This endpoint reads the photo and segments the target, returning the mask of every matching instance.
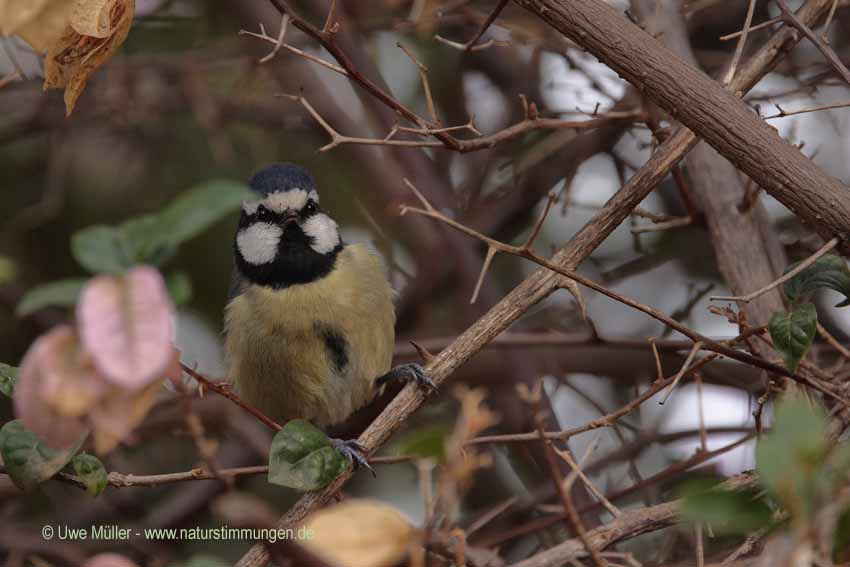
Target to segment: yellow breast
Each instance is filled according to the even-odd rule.
[[[382,262],[364,244],[347,245],[338,256],[334,269],[320,280],[279,290],[251,285],[228,305],[225,316],[226,348],[230,379],[235,382],[238,392],[246,401],[280,422],[295,418],[308,419],[321,426],[339,423],[372,398],[374,391],[374,379],[390,370],[394,340],[394,315],[391,291]],[[328,349],[326,337],[330,332],[345,340],[346,364],[340,369]]]

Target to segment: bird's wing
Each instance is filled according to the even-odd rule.
[[[228,292],[227,301],[228,303],[238,296],[243,292],[245,281],[235,266],[234,266],[232,271],[230,288]]]

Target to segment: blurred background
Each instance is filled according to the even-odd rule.
[[[408,177],[439,210],[501,240],[522,244],[551,193],[556,197],[534,248],[547,254],[568,240],[650,155],[654,138],[643,122],[615,121],[592,130],[533,131],[489,149],[463,154],[442,149],[347,145],[319,151],[331,138],[303,106],[280,94],[301,94],[340,134],[382,139],[397,121],[393,113],[344,77],[283,49],[261,64],[274,45],[239,30],[277,36],[282,19],[269,1],[138,0],[132,29],[122,51],[95,74],[68,119],[60,91],[42,91],[43,61],[16,37],[0,38],[0,126],[0,169],[4,176],[0,214],[0,361],[16,364],[35,337],[73,313],[52,306],[20,317],[15,310],[24,294],[38,284],[86,274],[70,255],[70,235],[92,224],[113,224],[160,209],[187,189],[212,179],[244,180],[270,162],[291,161],[307,167],[317,179],[323,205],[341,225],[346,242],[369,241],[387,258],[398,299],[397,360],[418,360],[410,339],[437,353],[536,268],[519,258],[497,256],[475,303],[470,302],[486,250],[480,243],[425,218],[399,214],[400,205],[417,203],[402,181]],[[642,98],[614,73],[512,3],[483,38],[491,47],[466,53],[435,38],[467,42],[496,2],[452,0],[339,0],[337,40],[359,69],[413,110],[428,115],[418,69],[396,43],[400,42],[426,66],[437,113],[445,125],[473,124],[486,135],[524,119],[521,94],[547,117],[591,119],[594,112],[642,110]],[[579,426],[626,403],[655,378],[655,363],[647,339],[656,336],[666,376],[678,371],[691,344],[647,316],[586,290],[588,318],[583,320],[572,296],[560,290],[453,375],[441,394],[415,415],[388,449],[402,451],[451,427],[458,410],[451,386],[459,382],[486,387],[488,404],[501,415],[497,433],[533,431],[533,420],[514,387],[544,379],[553,429]],[[579,457],[594,443],[587,470],[604,493],[615,494],[694,454],[699,447],[700,415],[708,432],[707,449],[723,448],[748,433],[762,376],[752,369],[724,360],[705,368],[701,396],[692,380],[680,386],[664,406],[651,399],[617,426],[574,437],[569,446]],[[580,268],[589,277],[671,315],[700,333],[727,339],[738,329],[708,309],[710,295],[729,295],[718,272],[708,232],[699,221],[667,230],[639,231],[656,220],[685,217],[688,211],[674,182],[669,178],[640,206],[647,214],[622,225]],[[16,538],[35,546],[33,527],[59,517],[69,525],[115,522],[123,525],[172,526],[212,524],[208,502],[225,488],[216,481],[112,490],[93,500],[74,486],[49,482],[40,492],[23,496],[0,475],[1,547]],[[222,379],[221,316],[230,280],[236,212],[184,246],[169,264],[188,275],[192,296],[180,309],[174,326],[184,362],[217,379]],[[483,546],[499,545],[502,558],[522,557],[540,543],[536,535],[513,535],[510,529],[540,514],[530,498],[540,479],[532,450],[493,444],[494,465],[483,471],[461,505],[466,524],[504,498],[518,496],[529,505],[482,528],[469,542]],[[105,459],[108,469],[138,475],[187,470],[199,462],[172,395],[165,394],[133,439]],[[746,99],[764,115],[847,99],[849,94],[812,46],[802,43]],[[840,108],[769,121],[829,174],[850,183],[850,109]],[[735,49],[736,39],[719,39],[741,29],[748,3],[744,0],[694,0],[683,7],[694,52],[706,72],[717,74]],[[211,393],[197,404],[209,434],[220,442],[220,459],[227,467],[266,463],[270,432]],[[416,466],[404,463],[378,466],[379,482],[361,472],[345,492],[390,501],[417,523],[423,516]],[[122,550],[156,565],[168,565],[202,552],[230,564],[247,549],[248,542],[144,542]],[[805,257],[819,245],[785,208],[763,193],[757,194],[790,260]],[[672,558],[692,544],[690,533],[672,529],[629,542]],[[700,466],[726,476],[753,466],[753,443],[745,443]],[[257,476],[238,480],[280,512],[295,496]],[[622,496],[620,506],[653,501],[681,478],[674,473]],[[821,322],[842,340],[850,321],[829,296],[821,298]],[[831,28],[833,47],[847,60],[850,10],[840,5]],[[286,41],[316,57],[331,59],[312,39],[291,28]],[[319,0],[295,3],[307,18],[321,26],[329,3]],[[758,1],[754,23],[777,16],[775,4]],[[745,53],[761,45],[772,31],[769,26],[752,32]],[[87,552],[111,547],[103,542],[86,542]],[[12,415],[6,399],[0,405],[3,421]]]

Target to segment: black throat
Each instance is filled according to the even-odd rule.
[[[295,285],[310,283],[322,279],[333,270],[339,253],[345,248],[342,242],[329,252],[324,254],[316,252],[311,246],[311,238],[303,233],[300,228],[292,224],[287,226],[281,239],[276,258],[272,262],[256,265],[245,261],[234,241],[234,252],[236,267],[242,276],[254,284],[279,289],[286,288]]]

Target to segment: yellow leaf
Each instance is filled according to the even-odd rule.
[[[389,567],[396,564],[411,551],[417,536],[415,528],[395,509],[379,501],[367,499],[349,499],[341,503],[319,510],[306,519],[305,526],[308,537],[299,541],[311,552],[335,565],[355,565],[359,567]]]
[[[112,5],[115,4],[115,0],[77,0],[74,6],[69,22],[70,26],[81,35],[91,36],[100,38],[104,38],[111,34],[112,22],[110,14]]]
[[[0,0],[0,33],[10,35],[17,32],[20,27],[32,21],[44,10],[48,3],[48,0]],[[56,5],[61,2],[55,2]]]
[[[68,0],[54,0],[49,3],[45,1],[15,0],[0,0],[0,22],[3,22],[2,33],[7,34],[16,34],[25,41],[38,53],[43,53],[60,38],[67,24],[73,3]],[[17,9],[20,3],[28,4],[25,10]],[[32,8],[37,6],[41,7],[39,12],[33,13]]]
[[[146,388],[133,395],[116,387],[112,389],[112,394],[104,398],[90,413],[90,421],[93,426],[93,434],[96,453],[104,454],[112,450],[118,442],[126,438],[136,426],[140,424],[156,400],[161,388],[162,381],[155,381]]]
[[[100,33],[102,18],[106,18],[109,23],[107,36],[101,37],[80,34],[70,22],[58,41],[50,46],[45,61],[45,75],[44,88],[65,88],[66,115],[70,115],[90,76],[115,53],[126,38],[131,25],[134,13],[134,0],[77,0],[74,13],[75,24]],[[97,14],[92,13],[96,4],[100,6]]]

